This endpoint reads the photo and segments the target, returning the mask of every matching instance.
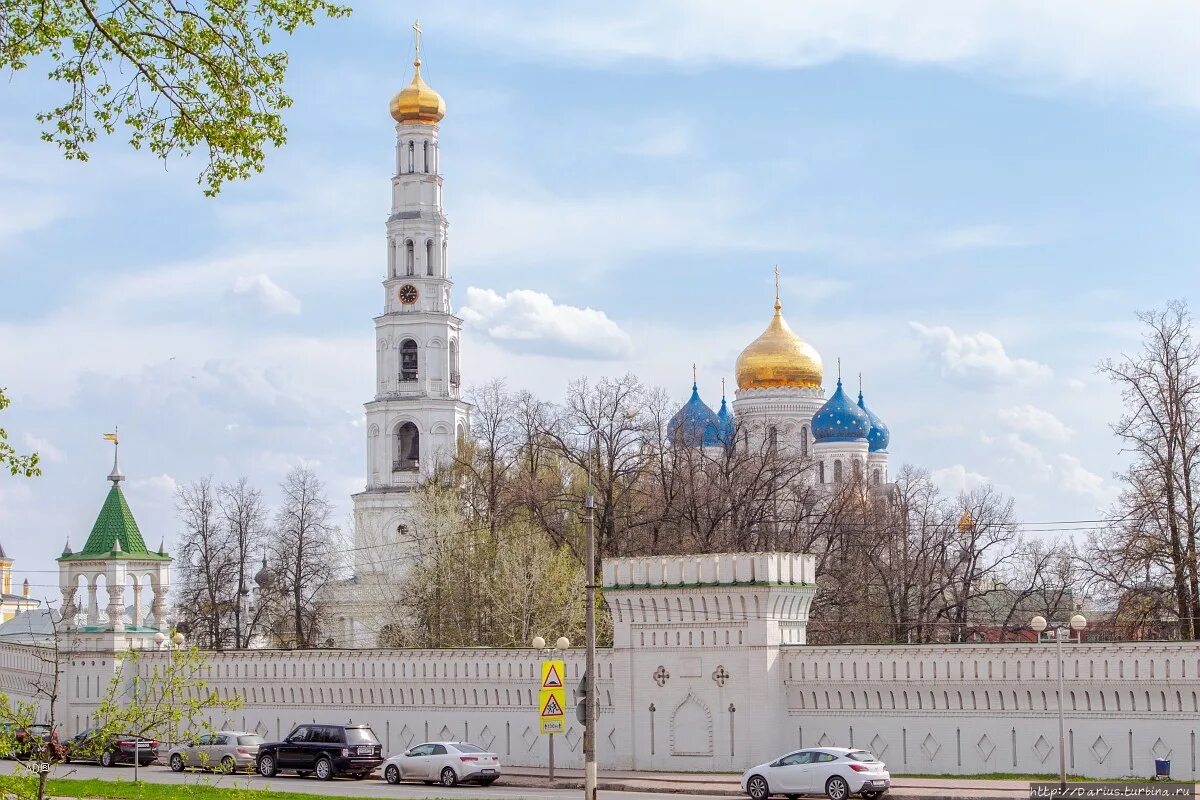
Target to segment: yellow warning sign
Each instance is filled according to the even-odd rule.
[[[560,689],[564,688],[563,676],[565,673],[564,666],[564,662],[560,660],[546,660],[541,662],[541,689]]]
[[[544,692],[545,697],[544,704],[541,711],[541,717],[546,718],[564,716],[564,710],[555,692]]]

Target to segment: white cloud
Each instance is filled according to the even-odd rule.
[[[1106,495],[1103,478],[1086,469],[1078,458],[1061,452],[1057,458],[1058,465],[1057,469],[1060,487],[1066,491],[1094,496],[1102,500]]]
[[[267,313],[285,315],[295,315],[300,313],[301,303],[297,297],[276,283],[267,275],[261,273],[251,276],[240,276],[235,280],[232,292],[236,295],[252,297]]]
[[[158,475],[152,476],[145,478],[133,480],[128,483],[131,490],[144,490],[148,492],[157,493],[161,495],[174,495],[178,487],[177,481],[171,476],[165,473]]]
[[[604,359],[624,357],[630,353],[632,344],[629,336],[602,311],[555,303],[547,294],[530,290],[513,290],[502,296],[492,290],[470,287],[467,291],[467,305],[459,312],[463,318],[491,338],[515,350],[542,354]]]
[[[714,0],[679,0],[651,3],[618,0],[600,7],[579,0],[557,4],[553,15],[518,5],[500,5],[489,12],[444,10],[449,23],[487,41],[504,43],[505,52],[606,64],[626,60],[665,62],[687,68],[731,62],[778,69],[800,68],[857,56],[977,71],[1009,77],[1026,90],[1041,92],[1074,88],[1133,91],[1161,104],[1200,107],[1200,26],[1195,25],[1195,5],[1187,0],[1160,0],[1154,3],[1129,3],[1116,0],[1065,0],[1051,4],[1034,0],[973,0],[950,5],[922,0],[883,3],[855,0],[832,3],[797,3],[786,0],[747,0],[735,4]]]
[[[1044,440],[1061,442],[1067,440],[1072,434],[1072,430],[1052,413],[1029,404],[1025,404],[1006,409],[1001,409],[998,413],[999,419],[1010,428],[1016,431],[1030,434]]]
[[[1085,390],[1087,386],[1085,382],[1076,378],[1072,378],[1067,381],[1067,387],[1073,391],[1080,392]]]
[[[1009,356],[1000,340],[993,335],[982,331],[971,334],[961,334],[946,326],[927,326],[911,320],[909,325],[919,338],[926,357],[937,366],[943,376],[967,382],[1007,383],[1027,381],[1047,377],[1052,373],[1049,367],[1036,361]]]
[[[973,490],[989,483],[989,479],[984,475],[968,470],[963,464],[956,464],[949,467],[933,470],[931,474],[931,478],[943,492],[953,495]]]
[[[38,453],[42,461],[53,463],[62,462],[65,457],[61,451],[46,439],[26,433],[23,438],[25,446],[30,450]]]

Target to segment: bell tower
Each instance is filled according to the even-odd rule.
[[[391,544],[402,545],[406,535],[416,535],[406,517],[414,491],[435,466],[454,457],[458,439],[467,434],[470,406],[461,399],[460,353],[462,320],[453,313],[448,254],[448,224],[443,208],[443,180],[439,135],[446,102],[421,77],[421,27],[414,23],[415,51],[412,81],[392,98],[389,110],[395,123],[395,153],[390,212],[386,222],[386,273],[383,280],[383,311],[374,318],[376,349],[376,379],[373,399],[366,403],[367,464],[365,490],[354,495],[356,578],[362,579],[396,556]]]

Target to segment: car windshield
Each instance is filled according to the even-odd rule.
[[[485,751],[475,745],[467,743],[458,743],[454,745],[457,750],[466,753],[484,753]]]
[[[862,762],[873,762],[877,761],[876,757],[871,753],[866,751],[852,751],[846,754],[848,758]]]
[[[262,736],[255,734],[250,734],[248,735],[241,735],[237,737],[238,745],[261,745],[264,741]]]
[[[346,738],[347,744],[378,744],[379,742],[372,729],[368,728],[345,728]]]

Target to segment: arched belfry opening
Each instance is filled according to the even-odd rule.
[[[420,436],[417,426],[411,422],[404,422],[396,430],[396,456],[393,468],[398,471],[414,471],[419,469],[420,453]]]

